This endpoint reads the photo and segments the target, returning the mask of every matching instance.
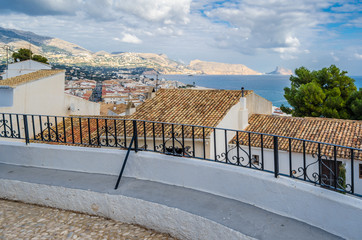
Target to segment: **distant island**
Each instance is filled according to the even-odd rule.
[[[203,74],[214,75],[260,75],[262,74],[249,68],[242,64],[230,64],[213,62],[209,62],[197,60],[192,60],[188,66],[189,68],[199,72],[202,72]]]
[[[21,48],[30,48],[34,54],[39,54],[46,57],[50,63],[55,64],[71,66],[80,66],[103,67],[126,69],[137,69],[137,72],[154,72],[158,74],[178,74],[193,75],[197,74],[218,75],[261,75],[261,73],[251,69],[242,64],[232,64],[209,62],[198,60],[194,60],[188,65],[169,59],[165,54],[124,52],[120,51],[109,53],[105,51],[100,51],[94,53],[78,45],[56,38],[38,35],[32,32],[19,30],[2,28],[0,26],[0,44],[5,45],[9,45],[13,50],[17,50]],[[4,65],[6,61],[6,53],[4,49],[0,47],[0,59]]]
[[[293,71],[292,70],[277,66],[275,70],[271,72],[270,72],[266,74],[281,75],[293,75]]]

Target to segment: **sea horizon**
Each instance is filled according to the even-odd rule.
[[[236,90],[240,90],[242,86],[247,90],[253,90],[257,94],[263,97],[272,102],[273,106],[279,107],[283,104],[286,106],[290,106],[287,101],[284,97],[284,87],[290,87],[290,75],[273,75],[269,74],[255,75],[203,75],[158,75],[159,79],[172,80],[181,82],[185,84],[193,84],[193,82],[197,86],[215,89]],[[357,89],[362,88],[362,76],[348,76],[355,80],[355,84]],[[148,77],[156,77],[153,75],[148,75]]]

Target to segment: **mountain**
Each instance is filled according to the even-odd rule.
[[[208,62],[197,60],[193,60],[192,62],[191,60],[189,67],[195,71],[199,71],[204,74],[213,75],[260,75],[261,73],[255,71],[249,68],[242,64],[231,64],[212,62]]]
[[[24,31],[12,29],[8,29],[0,27],[0,42],[5,43],[3,44],[8,44],[14,41],[26,41],[32,44],[38,45],[39,44],[46,40],[51,39],[50,37],[41,36],[28,31]]]
[[[269,73],[266,74],[284,75],[293,75],[293,71],[282,67],[277,66],[275,70]]]
[[[9,45],[13,51],[23,48],[30,48],[33,53],[42,55],[48,58],[49,62],[59,64],[79,66],[93,66],[110,67],[126,69],[143,68],[147,71],[152,69],[157,72],[163,74],[215,74],[226,75],[231,74],[250,75],[261,74],[241,64],[231,64],[208,62],[197,60],[191,61],[189,66],[168,58],[165,54],[144,53],[116,52],[110,53],[103,51],[94,53],[78,45],[56,38],[45,36],[41,36],[31,32],[12,29],[0,28],[0,45]],[[6,61],[6,53],[4,49],[0,47],[0,59],[2,62]]]

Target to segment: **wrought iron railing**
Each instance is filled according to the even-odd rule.
[[[110,147],[128,149],[132,139],[131,150],[142,151],[149,151],[176,156],[200,159],[258,170],[271,173],[276,177],[280,176],[293,178],[307,182],[332,190],[357,196],[362,198],[362,149],[296,138],[238,130],[192,125],[128,119],[122,119],[114,117],[59,116],[0,113],[0,137],[4,138],[23,139],[26,143],[37,142],[55,144],[62,144],[92,147]]]

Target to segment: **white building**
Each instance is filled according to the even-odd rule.
[[[202,90],[180,89],[160,89],[155,96],[138,106],[136,112],[126,118],[131,119],[170,123],[175,123],[174,128],[175,139],[172,141],[172,124],[165,124],[163,131],[160,123],[155,123],[155,133],[152,129],[152,123],[140,123],[139,132],[139,146],[145,145],[144,140],[146,131],[146,144],[148,148],[163,151],[163,143],[165,140],[165,151],[172,151],[172,143],[179,153],[184,148],[187,156],[188,155],[204,158],[213,158],[215,150],[213,129],[209,127],[236,129],[243,130],[247,125],[247,120],[249,115],[256,113],[271,114],[272,108],[272,103],[256,94],[252,91],[244,91],[246,97],[242,97],[242,91],[230,90]],[[218,147],[217,154],[221,154],[225,147],[225,139],[223,134],[217,133],[216,144]],[[118,121],[117,136],[124,139],[124,126],[122,121]],[[188,126],[184,127],[184,139],[182,144],[182,131],[181,126],[176,124],[186,124],[202,126],[206,126],[206,128],[198,127],[193,128]],[[131,121],[126,121],[127,133],[132,128]],[[231,140],[235,133],[230,131],[227,135],[227,141]],[[146,130],[142,129],[145,125]],[[128,138],[133,137],[127,135]],[[111,129],[108,131],[115,131]],[[165,139],[161,136],[164,135]]]
[[[7,113],[33,114],[56,115],[61,116],[74,115],[99,115],[100,108],[100,104],[87,101],[81,98],[65,94],[64,90],[65,70],[39,70],[37,71],[2,80],[0,80],[1,91],[0,98],[0,113]]]
[[[362,194],[362,150],[353,150],[353,168],[352,161],[351,150],[340,146],[344,146],[358,149],[362,149],[362,121],[324,118],[307,118],[254,114],[248,120],[249,125],[244,130],[250,132],[283,136],[286,138],[278,137],[278,153],[279,173],[329,187],[343,189],[347,191],[352,191],[352,185],[356,193]],[[257,169],[263,169],[269,171],[275,171],[274,154],[274,140],[272,136],[264,135],[262,140],[260,134],[239,132],[239,135],[233,138],[228,149],[227,160],[236,164],[242,165]],[[318,142],[323,142],[320,144],[302,140],[308,140]],[[343,169],[346,171],[344,180],[342,174]],[[351,177],[354,176],[353,182]],[[329,143],[334,145],[326,145]]]
[[[29,73],[35,72],[41,70],[49,70],[51,69],[51,65],[43,63],[38,62],[33,60],[25,60],[27,61],[23,61],[14,63],[8,65],[8,69],[1,75],[3,80],[4,79],[10,78],[14,77]]]

